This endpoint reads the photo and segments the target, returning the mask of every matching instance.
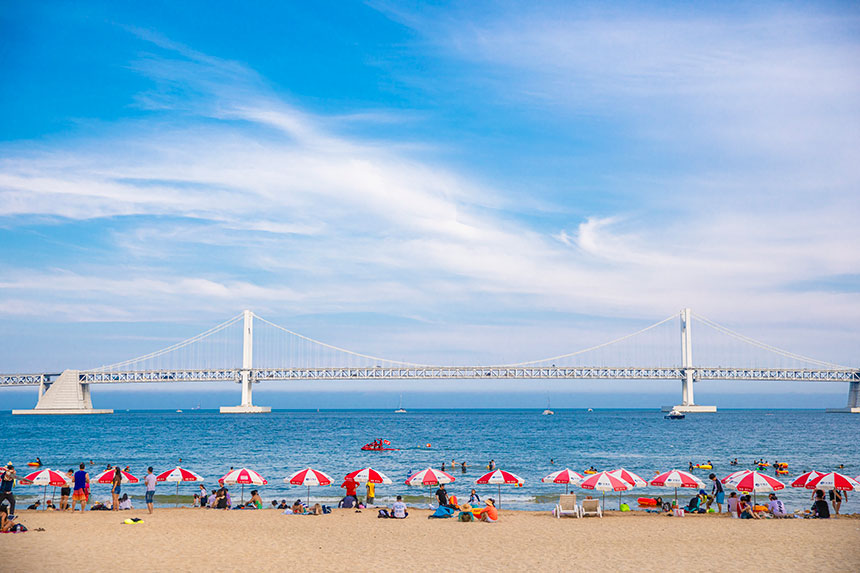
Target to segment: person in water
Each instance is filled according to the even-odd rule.
[[[465,461],[464,461],[462,462],[461,463],[461,471],[463,474],[467,473],[467,465]]]

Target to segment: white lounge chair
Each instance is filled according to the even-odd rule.
[[[564,494],[560,496],[559,502],[555,508],[555,515],[558,519],[564,515],[572,515],[578,518],[580,517],[580,513],[576,498],[576,494]]]
[[[591,516],[597,516],[602,518],[602,510],[600,506],[600,499],[586,499],[582,501],[580,512],[580,517]]]

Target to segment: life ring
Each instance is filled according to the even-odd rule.
[[[756,464],[759,466],[757,467],[769,467],[770,465],[769,463],[765,462],[763,463]]]
[[[582,473],[586,474],[590,474],[589,475],[598,473],[597,471],[591,470],[586,470]]]
[[[779,475],[785,475],[789,474],[789,471],[786,469],[781,470],[779,469],[775,472]]]
[[[768,511],[768,507],[763,505],[756,505],[753,507],[753,511],[758,512],[766,512]]]
[[[713,467],[712,465],[704,464],[698,464],[693,466],[695,467],[693,468],[704,469],[712,469]]]
[[[657,500],[653,498],[638,498],[637,501],[638,505],[643,506],[656,506],[657,504]]]
[[[28,462],[27,465],[33,467],[39,467],[41,464],[38,462]]]

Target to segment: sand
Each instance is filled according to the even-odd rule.
[[[674,518],[640,513],[626,514],[612,512],[603,518],[555,519],[547,513],[502,511],[500,523],[490,524],[427,519],[428,510],[412,510],[406,520],[377,520],[375,510],[336,510],[325,516],[287,516],[276,510],[236,511],[182,508],[157,510],[150,516],[144,511],[65,513],[22,510],[19,520],[32,530],[26,534],[0,534],[0,571],[101,571],[140,570],[255,571],[311,569],[320,571],[379,570],[411,571],[423,566],[437,570],[565,571],[580,568],[616,571],[655,570],[755,570],[860,571],[860,518],[844,517],[828,520],[735,520],[727,516],[703,515]],[[122,519],[141,516],[146,522],[139,525],[122,525]]]

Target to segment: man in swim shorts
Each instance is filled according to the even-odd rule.
[[[149,466],[147,475],[143,478],[146,486],[145,498],[149,514],[153,514],[153,502],[156,484],[156,478],[153,472],[153,467]]]
[[[72,498],[72,511],[74,511],[78,502],[80,502],[81,507],[81,511],[85,511],[88,499],[89,477],[88,473],[85,470],[85,463],[80,463],[78,471],[74,473],[74,488]]]
[[[725,495],[722,483],[717,478],[715,474],[711,473],[708,478],[712,481],[712,491],[707,503],[707,508],[710,508],[711,503],[716,502],[718,506],[718,513],[722,513],[722,505],[725,500]]]

